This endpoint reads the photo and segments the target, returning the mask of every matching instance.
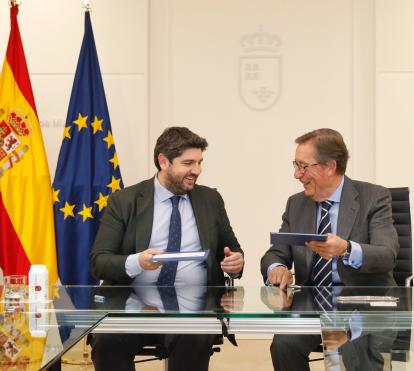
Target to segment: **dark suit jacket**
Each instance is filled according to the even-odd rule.
[[[399,249],[397,234],[393,224],[391,206],[391,197],[388,189],[380,186],[364,182],[355,181],[345,177],[338,217],[337,230],[337,235],[346,240],[351,240],[360,244],[363,252],[363,260],[362,265],[358,270],[343,264],[342,260],[338,259],[338,272],[344,284],[352,286],[370,286],[374,285],[383,286],[396,285],[392,273]],[[273,263],[280,263],[285,265],[290,269],[294,262],[296,283],[300,285],[307,285],[312,269],[313,253],[311,249],[301,246],[277,245],[270,248],[261,259],[261,269],[265,282],[267,278],[267,269]],[[289,197],[283,217],[283,221],[280,232],[289,232],[315,233],[317,218],[317,204],[302,192]]]
[[[154,205],[154,178],[147,180],[112,194],[109,198],[107,208],[102,218],[101,223],[90,257],[92,276],[105,280],[105,284],[130,284],[132,280],[125,272],[125,262],[128,256],[149,248],[152,229]],[[202,248],[210,250],[207,262],[207,285],[224,285],[224,276],[219,264],[224,257],[224,247],[227,246],[233,251],[243,252],[233,232],[225,209],[223,199],[216,190],[208,187],[196,185],[189,195],[194,213]]]

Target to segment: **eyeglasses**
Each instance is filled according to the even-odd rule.
[[[307,165],[303,165],[299,164],[294,160],[292,163],[295,170],[300,171],[302,173],[303,173],[310,167],[315,166],[321,164],[319,163],[315,163]]]

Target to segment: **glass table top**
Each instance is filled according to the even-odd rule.
[[[278,333],[276,327],[291,321],[287,326],[292,328],[292,323],[301,323],[300,320],[309,318],[320,323],[324,355],[325,368],[330,371],[347,370],[379,370],[396,369],[395,362],[399,362],[398,369],[411,370],[413,365],[408,362],[412,354],[410,341],[412,324],[411,304],[412,300],[412,289],[403,287],[335,287],[329,288],[293,287],[283,291],[276,287],[246,285],[233,287],[178,287],[174,288],[140,287],[61,287],[75,297],[83,298],[82,304],[84,309],[108,311],[108,317],[163,317],[167,319],[195,317],[200,318],[206,317],[227,318],[230,324],[241,319],[259,322],[267,320],[278,319],[283,322],[266,322],[265,327],[273,326],[272,332]],[[162,326],[163,322],[158,318],[153,322],[158,326]],[[241,325],[242,329],[252,333],[251,328]],[[306,333],[301,327],[296,333]],[[253,329],[261,329],[260,325]]]
[[[106,312],[98,311],[86,311],[67,308],[67,310],[59,313],[55,311],[53,301],[43,303],[13,302],[1,300],[0,305],[0,369],[21,370],[36,370],[47,369],[67,351],[87,334],[106,316]]]
[[[344,344],[355,348],[353,341],[363,342],[366,336],[375,343],[378,339],[374,335],[381,334],[379,344],[394,343],[401,333],[405,333],[402,339],[410,338],[412,323],[412,289],[401,287],[336,287],[330,288],[292,287],[284,291],[278,288],[255,285],[231,287],[185,287],[123,286],[61,286],[53,288],[53,299],[46,303],[36,303],[26,302],[18,304],[0,301],[0,367],[24,367],[28,370],[46,369],[69,349],[102,322],[113,317],[129,321],[140,318],[146,323],[145,317],[154,319],[154,324],[158,326],[163,320],[176,319],[206,320],[224,318],[235,324],[242,320],[260,324],[269,332],[277,333],[277,326],[285,322],[285,326],[308,319],[317,324],[316,331],[322,330],[326,362],[328,370],[340,369]],[[412,344],[403,339],[398,347],[405,349],[404,354],[409,354]],[[280,322],[272,322],[271,329],[264,321],[276,320]],[[382,333],[389,333],[389,340],[385,341]],[[380,354],[384,353],[387,347],[381,345]],[[239,332],[249,329],[242,324]],[[388,353],[396,355],[395,351],[390,348]],[[298,334],[302,331],[301,325],[298,325]]]
[[[398,312],[411,311],[411,303],[412,289],[403,287],[336,287],[326,288],[304,287],[293,287],[283,291],[276,287],[245,285],[246,286],[224,287],[187,286],[181,287],[132,286],[63,286],[58,289],[67,296],[71,297],[76,309],[106,311],[111,315],[156,316],[217,316],[218,313],[224,317],[305,317],[314,318],[325,312],[342,313],[347,313],[357,309],[362,312]],[[326,301],[330,303],[331,307],[322,305]]]

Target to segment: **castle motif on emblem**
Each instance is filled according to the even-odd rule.
[[[22,143],[21,139],[30,135],[30,125],[27,116],[16,111],[12,111],[7,119],[4,109],[0,108],[0,178],[5,171],[13,167],[13,164],[18,162],[29,149],[28,145]]]
[[[281,93],[281,77],[282,59],[279,50],[281,42],[277,35],[263,31],[261,25],[258,31],[251,34],[243,35],[240,40],[240,45],[243,53],[239,58],[239,95],[244,104],[251,109],[261,111],[269,109],[277,103]]]

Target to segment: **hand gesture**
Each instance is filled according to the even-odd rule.
[[[288,269],[284,266],[278,266],[271,270],[271,271],[268,276],[268,282],[274,285],[279,286],[280,289],[284,290],[289,285],[293,283],[293,276],[289,269]]]
[[[224,253],[225,257],[224,258],[221,262],[221,268],[225,273],[236,274],[241,272],[243,268],[244,264],[244,260],[243,255],[239,252],[232,252],[229,247],[225,247],[224,249]]]

